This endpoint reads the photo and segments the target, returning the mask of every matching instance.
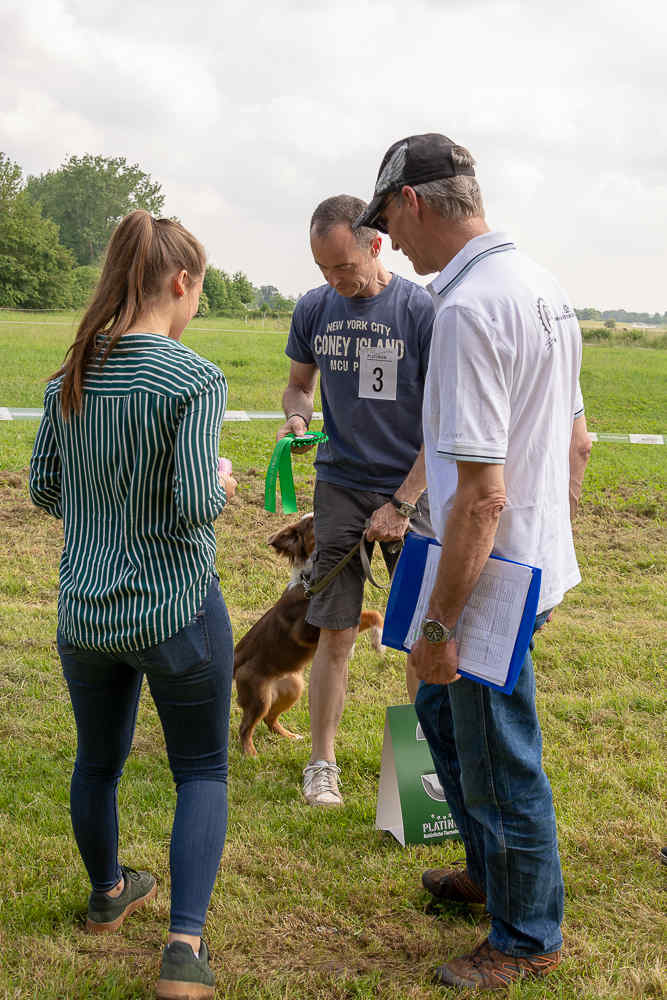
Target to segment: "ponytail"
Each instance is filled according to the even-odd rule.
[[[83,405],[83,385],[86,371],[96,349],[98,334],[105,334],[109,339],[101,360],[103,365],[121,337],[133,325],[148,301],[159,295],[165,276],[172,270],[186,270],[191,277],[199,277],[205,271],[205,253],[201,244],[179,223],[169,219],[155,219],[146,211],[136,210],[123,219],[114,232],[108,246],[101,275],[92,299],[81,320],[75,340],[68,350],[63,365],[51,378],[62,375],[61,404],[65,420],[73,412],[80,413]]]

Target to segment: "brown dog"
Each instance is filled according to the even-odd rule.
[[[312,568],[312,556],[315,545],[312,514],[307,514],[296,523],[280,530],[268,539],[268,543],[288,559],[292,568],[292,578],[278,601],[246,634],[235,646],[234,671],[238,700],[243,712],[240,728],[240,736],[243,752],[256,755],[253,738],[256,727],[262,719],[270,730],[290,739],[302,738],[286,730],[278,721],[279,716],[297,702],[303,692],[305,667],[313,658],[319,638],[319,628],[305,621],[309,602],[300,578]],[[372,646],[380,652],[383,619],[378,611],[362,611],[359,627],[360,631],[370,629]]]

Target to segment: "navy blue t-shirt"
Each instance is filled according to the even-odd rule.
[[[309,291],[296,305],[285,352],[290,359],[305,364],[316,364],[319,370],[324,423],[330,441],[318,447],[315,465],[319,479],[350,488],[392,494],[404,480],[422,444],[422,403],[434,314],[431,296],[424,289],[395,274],[391,281],[378,295],[367,298],[344,298],[327,284]],[[360,398],[360,349],[394,347],[396,354],[396,398]],[[382,386],[383,372],[372,376],[373,388]]]

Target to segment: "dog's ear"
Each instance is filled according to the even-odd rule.
[[[268,538],[268,543],[280,554],[285,556],[292,566],[305,564],[314,549],[315,543],[312,514],[307,514],[297,522],[281,529]]]
[[[314,521],[312,513],[303,517],[301,522],[302,530],[302,535],[304,550],[305,559],[312,553],[315,547]]]
[[[297,525],[289,525],[276,532],[268,538],[267,543],[275,549],[279,554],[283,555],[292,560],[294,559],[296,548],[298,544],[298,534]]]

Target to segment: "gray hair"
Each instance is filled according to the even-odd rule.
[[[455,176],[415,185],[414,190],[426,203],[431,208],[443,217],[452,221],[473,217],[484,218],[484,207],[480,188],[475,176]],[[475,162],[468,150],[460,146],[454,146],[451,154],[453,162],[461,167],[472,167]]]
[[[348,195],[343,194],[325,199],[319,204],[313,213],[310,223],[310,231],[315,230],[317,237],[326,237],[333,228],[339,225],[345,225],[349,227],[359,245],[363,247],[369,247],[377,236],[377,230],[368,227],[352,228],[353,224],[367,207],[367,203],[361,199]]]

